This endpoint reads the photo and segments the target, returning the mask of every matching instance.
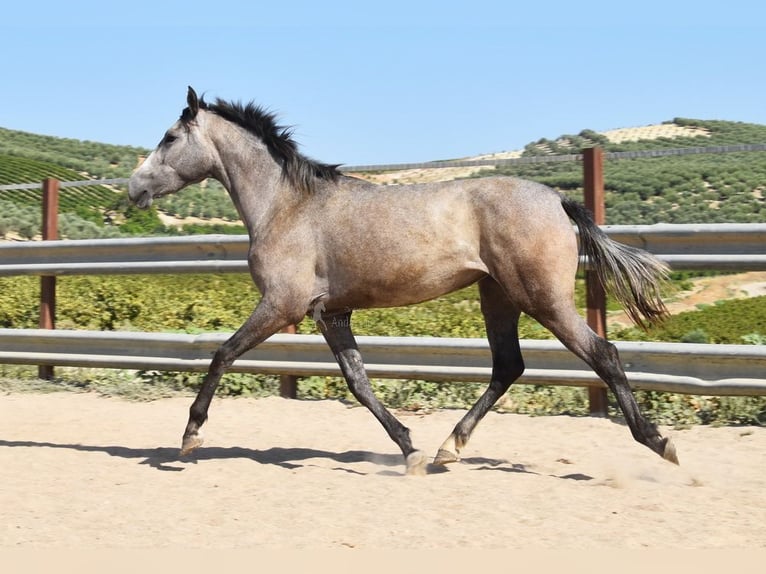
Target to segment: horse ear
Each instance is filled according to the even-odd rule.
[[[199,109],[199,101],[196,93],[192,87],[188,85],[187,99],[187,103],[191,118],[194,119],[198,113]]]

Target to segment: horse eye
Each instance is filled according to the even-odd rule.
[[[163,139],[161,143],[161,145],[169,145],[173,143],[177,138],[177,137],[170,134],[166,134]]]

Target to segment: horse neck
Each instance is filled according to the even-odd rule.
[[[282,175],[282,168],[272,157],[260,139],[241,128],[216,116],[215,129],[210,132],[216,134],[211,138],[218,152],[220,160],[214,176],[227,190],[239,213],[241,219],[247,228],[251,238],[256,237],[264,224],[269,221],[271,214],[276,210],[283,210],[290,202],[290,194]]]

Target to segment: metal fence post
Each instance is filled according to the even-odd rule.
[[[48,178],[42,182],[42,239],[45,241],[58,239],[59,180]],[[41,276],[40,283],[41,287],[40,300],[39,325],[40,329],[55,329],[56,276]],[[52,380],[54,373],[52,365],[42,365],[38,367],[38,378]]]
[[[603,150],[598,147],[583,149],[584,201],[586,208],[591,211],[595,224],[604,225],[605,221],[604,187],[603,172]],[[606,296],[603,286],[594,271],[586,270],[585,274],[586,292],[586,316],[588,324],[599,336],[606,337]],[[598,416],[607,416],[607,390],[602,387],[589,386],[589,410],[591,415]]]

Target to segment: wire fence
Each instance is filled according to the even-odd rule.
[[[541,156],[526,156],[515,158],[491,158],[475,160],[457,160],[416,163],[385,164],[377,165],[341,166],[341,171],[346,172],[393,171],[415,169],[432,169],[437,168],[460,167],[504,166],[577,161],[582,161],[583,153]],[[766,151],[766,144],[737,144],[739,145],[678,148],[616,152],[604,152],[604,159],[631,159],[718,153],[726,153],[760,151]]]
[[[479,167],[523,165],[545,163],[582,161],[583,154],[572,154],[537,156],[528,156],[513,158],[494,158],[467,160],[454,160],[412,163],[378,164],[342,166],[338,169],[345,173],[377,172],[464,167]],[[716,146],[613,152],[604,152],[604,159],[631,159],[708,154],[766,151],[766,144],[737,144],[739,145]],[[100,179],[60,182],[60,188],[100,185],[126,185],[129,178],[113,178],[111,179]],[[41,182],[9,184],[0,185],[0,191],[39,189],[43,186]]]
[[[81,187],[99,185],[126,185],[129,178],[114,178],[110,179],[97,179],[74,181],[59,181],[59,188],[76,187]],[[33,190],[42,188],[42,182],[34,182],[30,183],[8,184],[0,185],[0,191],[21,190]]]

